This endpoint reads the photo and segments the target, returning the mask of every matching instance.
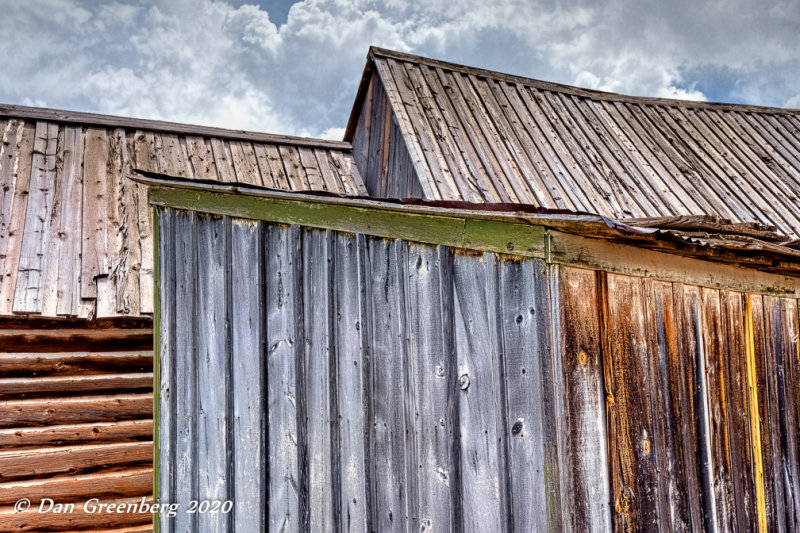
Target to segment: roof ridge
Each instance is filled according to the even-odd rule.
[[[98,126],[127,128],[180,134],[222,138],[284,145],[307,146],[348,151],[352,150],[352,145],[346,142],[248,131],[154,120],[93,113],[5,104],[0,103],[0,117],[23,118],[65,123],[74,123]]]
[[[650,105],[655,105],[735,111],[755,112],[773,114],[800,115],[800,109],[717,102],[686,100],[641,96],[635,96],[584,88],[485,69],[377,47],[371,46],[369,50],[368,58],[372,60],[376,57],[380,57],[441,68],[487,78],[515,83],[544,90],[563,93],[591,99]]]

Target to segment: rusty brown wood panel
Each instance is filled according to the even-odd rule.
[[[688,292],[698,291],[699,315],[701,332],[697,341],[702,347],[705,381],[705,401],[707,406],[708,432],[706,436],[710,453],[710,477],[706,482],[710,484],[714,502],[712,519],[718,530],[729,531],[736,531],[736,511],[733,493],[732,466],[730,452],[731,445],[728,430],[728,396],[731,392],[726,390],[725,375],[725,352],[719,291],[705,288],[687,287]]]
[[[727,410],[728,452],[730,457],[731,469],[732,494],[735,511],[736,526],[738,530],[754,530],[757,526],[757,516],[753,463],[751,459],[751,432],[747,372],[744,303],[744,295],[736,292],[721,291],[721,304],[724,351],[723,359],[725,394],[724,402]]]
[[[776,400],[781,439],[780,443],[782,471],[784,482],[784,510],[787,530],[792,531],[800,528],[800,453],[798,433],[800,420],[800,387],[797,382],[800,378],[800,344],[798,340],[798,327],[797,300],[785,298],[780,300],[780,311],[775,320],[779,322],[779,334],[774,337],[780,348],[776,350]]]
[[[684,326],[681,295],[671,283],[644,279],[644,302],[653,407],[654,436],[659,479],[660,510],[663,522],[674,531],[689,531],[701,529],[702,513],[700,502],[695,496],[700,492],[697,465],[698,436],[693,422],[695,409],[692,392],[695,370],[693,357],[682,330]]]
[[[606,480],[608,474],[606,441],[602,438],[605,433],[606,392],[603,388],[603,365],[600,338],[599,294],[596,286],[597,274],[591,270],[566,267],[559,267],[559,292],[561,355],[564,378],[564,393],[565,409],[569,414],[565,427],[567,451],[567,471],[571,524],[574,531],[601,531],[609,525],[610,517],[607,504],[609,496]]]
[[[775,341],[780,337],[780,304],[778,298],[758,295],[749,295],[753,317],[754,341],[757,384],[757,398],[760,435],[760,456],[753,466],[758,467],[760,461],[760,479],[756,479],[758,491],[763,491],[764,496],[760,503],[759,515],[762,527],[765,523],[769,531],[786,531],[785,522],[783,470],[781,464],[779,415],[777,410],[776,353],[780,349],[780,343]],[[754,460],[757,449],[753,449]]]
[[[607,392],[607,426],[609,445],[610,476],[613,506],[612,521],[613,529],[617,531],[657,530],[667,517],[660,516],[656,458],[657,451],[653,445],[654,429],[652,407],[649,395],[651,388],[643,308],[643,286],[640,278],[610,274],[601,278],[607,307],[601,318],[604,324],[606,352],[603,359],[605,384]]]

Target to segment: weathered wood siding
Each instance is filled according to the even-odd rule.
[[[404,137],[403,128],[392,110],[384,85],[377,76],[373,76],[369,85],[362,106],[353,140],[353,155],[369,195],[376,198],[419,198],[424,196],[415,168],[415,164]]]
[[[162,272],[161,419],[161,499],[184,503],[193,498],[236,499],[232,515],[216,515],[207,530],[261,531],[394,530],[504,529],[531,530],[546,528],[548,516],[559,516],[558,483],[545,479],[546,472],[558,472],[554,427],[542,427],[541,396],[553,397],[546,340],[550,324],[536,313],[541,301],[549,301],[547,274],[540,261],[459,253],[445,248],[333,232],[160,210]],[[184,530],[184,517],[161,522],[166,531]],[[258,501],[264,502],[264,515],[253,512]]]
[[[617,218],[710,214],[740,222],[757,222],[777,226],[781,232],[796,237],[800,235],[800,113],[796,110],[635,97],[587,90],[372,48],[366,70],[373,88],[380,85],[380,104],[388,97],[388,111],[368,106],[369,96],[361,94],[366,103],[351,116],[347,139],[373,135],[375,125],[369,121],[391,115],[404,139],[391,143],[405,145],[425,199],[518,203],[596,213]],[[355,157],[380,158],[379,148],[371,144],[366,152],[354,141]],[[405,182],[406,173],[390,174],[385,190],[392,190],[394,181]],[[367,181],[377,179],[368,173]]]
[[[222,130],[102,116],[0,106],[0,315],[63,316],[85,318],[153,315],[153,241],[151,215],[144,187],[123,178],[132,168],[179,177],[249,184],[287,190],[318,190],[353,195],[367,194],[347,144],[235,132]]]
[[[92,497],[104,502],[135,503],[152,496],[153,452],[152,344],[149,330],[113,333],[114,348],[99,350],[94,346],[110,339],[102,330],[83,330],[79,336],[69,330],[60,337],[37,343],[36,330],[2,331],[0,352],[0,521],[3,531],[57,531],[93,529],[149,527],[153,517],[148,513],[109,514],[83,512],[83,503]],[[75,514],[37,513],[41,498],[49,498],[59,503],[76,503]],[[12,338],[19,345],[26,338],[44,351],[8,352]],[[32,501],[31,511],[16,514],[11,506],[22,497]]]
[[[791,531],[800,526],[798,508],[798,321],[796,300],[708,288],[554,264],[535,259],[159,208],[162,268],[160,498],[186,505],[190,499],[232,499],[235,509],[229,515],[161,517],[164,530],[256,530],[440,531]]]

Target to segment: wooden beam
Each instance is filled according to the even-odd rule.
[[[0,352],[52,352],[75,351],[136,351],[152,349],[152,329],[86,329],[70,328],[66,329],[40,330],[34,329],[0,329]]]
[[[49,448],[38,448],[27,450],[18,450],[0,451],[0,482],[26,478],[40,478],[55,474],[73,474],[92,469],[151,462],[153,457],[153,443],[149,441],[139,442],[99,444],[97,445],[63,446]]]
[[[121,419],[135,419],[152,417],[152,394],[128,394],[122,395],[75,397],[63,398],[56,402],[51,399],[21,400],[12,400],[0,401],[0,427],[31,426],[54,424],[64,424],[76,422],[103,422]]]
[[[0,429],[0,449],[19,449],[38,446],[53,446],[71,443],[95,443],[107,441],[137,441],[146,440],[151,437],[153,429],[153,421],[149,419],[142,420],[125,420],[113,422],[107,422],[63,425],[40,427],[32,427]]]

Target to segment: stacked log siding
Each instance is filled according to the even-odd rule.
[[[84,342],[76,342],[66,333],[54,342],[40,342],[36,352],[0,352],[0,504],[0,523],[5,531],[63,531],[75,529],[121,527],[149,528],[153,517],[148,513],[134,513],[118,516],[86,512],[82,507],[91,497],[106,502],[137,502],[152,499],[152,411],[152,356],[150,330],[128,332],[116,329],[113,336],[118,348],[101,350]],[[6,331],[0,339],[5,350],[22,339],[36,340],[36,330]],[[50,498],[54,503],[75,504],[76,513],[38,513],[43,498]],[[17,514],[12,506],[23,497],[33,502],[29,511]],[[83,330],[86,337],[92,337],[92,330]]]

